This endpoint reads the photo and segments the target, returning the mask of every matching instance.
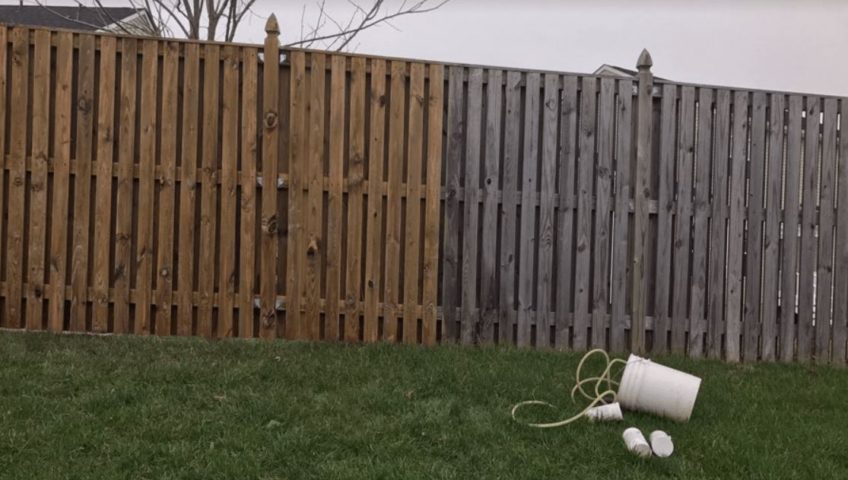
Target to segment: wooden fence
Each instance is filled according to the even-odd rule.
[[[280,51],[276,21],[269,21],[265,46],[150,39],[0,26],[0,163],[0,327],[38,330],[371,341],[499,343],[581,350],[600,345],[613,351],[672,352],[733,360],[811,360],[845,364],[848,309],[848,213],[837,210],[848,203],[848,143],[839,137],[847,99],[653,81],[649,56],[642,56],[634,79],[475,67],[300,50]]]

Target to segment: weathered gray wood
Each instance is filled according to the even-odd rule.
[[[559,189],[560,201],[557,217],[557,258],[556,305],[556,345],[558,349],[568,349],[570,345],[570,321],[573,304],[573,282],[574,252],[573,248],[574,232],[574,208],[573,201],[575,189],[575,183],[577,119],[577,99],[578,77],[568,75],[564,80],[560,111]],[[626,95],[629,102],[630,93]]]
[[[821,144],[822,155],[820,168],[818,250],[818,262],[816,290],[815,331],[815,358],[817,362],[826,363],[830,362],[831,318],[831,290],[833,283],[833,231],[834,217],[836,164],[837,102],[836,98],[825,98],[824,103],[823,128]]]
[[[701,88],[698,95],[697,130],[694,189],[692,256],[691,276],[689,282],[691,287],[690,294],[688,355],[696,358],[703,356],[706,317],[705,313],[707,272],[708,224],[710,193],[710,176],[712,145],[712,112],[713,90]]]
[[[671,351],[678,354],[685,353],[685,332],[688,327],[688,299],[690,275],[689,265],[690,257],[693,170],[695,141],[694,135],[695,119],[695,87],[684,86],[681,91],[680,110],[678,121],[679,137],[677,159],[678,164],[677,181],[678,190],[674,231],[674,246],[673,250],[674,272],[671,332]]]
[[[592,335],[591,344],[593,348],[606,348],[606,331],[608,326],[604,323],[608,313],[610,245],[609,241],[611,194],[611,180],[613,145],[615,79],[605,76],[601,81],[598,111],[597,155],[594,175],[596,183],[593,261],[593,283],[591,308],[592,318]]]
[[[578,150],[576,244],[574,292],[574,322],[573,345],[575,350],[583,350],[587,348],[587,338],[589,323],[589,291],[591,287],[591,251],[592,209],[596,112],[596,78],[583,76],[580,100],[580,110]]]
[[[763,360],[771,361],[775,360],[776,323],[778,299],[778,287],[781,193],[784,117],[784,95],[772,94],[770,103],[769,124],[767,131],[768,139],[768,154],[767,163],[765,221],[763,233],[763,292],[761,354]]]
[[[483,200],[480,278],[481,337],[482,342],[494,342],[494,326],[499,323],[497,246],[498,242],[498,227],[499,205],[498,195],[500,174],[502,90],[502,72],[498,70],[489,70],[486,91],[485,157],[482,176],[483,180]]]
[[[634,209],[632,265],[631,315],[632,319],[631,332],[631,349],[637,353],[643,353],[646,347],[645,337],[646,323],[646,286],[645,264],[647,257],[645,251],[648,223],[647,199],[651,197],[649,176],[652,151],[653,109],[653,76],[650,71],[652,60],[647,50],[643,50],[637,62],[639,84],[638,89],[637,144],[634,184]]]
[[[466,137],[465,141],[466,153],[464,164],[465,168],[463,219],[462,273],[461,305],[462,309],[461,336],[463,343],[476,343],[478,320],[477,316],[478,256],[478,247],[480,239],[478,235],[479,207],[475,198],[480,188],[481,135],[482,123],[482,87],[483,69],[473,68],[469,70],[466,110]]]
[[[447,137],[445,164],[445,187],[446,197],[445,204],[442,270],[443,274],[442,287],[443,322],[442,331],[442,339],[446,341],[456,341],[458,332],[456,309],[459,305],[460,294],[459,289],[459,233],[461,217],[459,202],[460,172],[463,158],[464,132],[464,121],[463,117],[464,101],[463,83],[464,67],[452,66],[449,71],[448,92]]]
[[[661,102],[660,144],[657,225],[656,266],[654,286],[655,316],[652,351],[658,353],[668,352],[668,334],[670,330],[670,295],[672,266],[671,262],[672,256],[673,222],[675,210],[675,189],[676,183],[675,170],[677,143],[677,86],[672,84],[664,84]]]
[[[710,358],[720,358],[722,345],[722,330],[724,316],[725,282],[726,265],[725,260],[726,251],[728,186],[728,170],[730,127],[730,91],[719,89],[716,93],[712,161],[712,196],[710,225],[708,298],[707,354]]]
[[[843,98],[840,102],[840,113],[842,121],[840,125],[838,178],[837,207],[843,209],[842,214],[837,215],[836,228],[836,244],[834,270],[834,292],[832,362],[837,365],[844,365],[846,361],[846,342],[848,338],[848,286],[848,215],[844,210],[848,209],[848,127],[845,122],[848,117],[848,99]]]
[[[611,352],[622,352],[625,348],[625,318],[627,314],[627,285],[630,271],[629,254],[629,206],[631,195],[631,151],[632,81],[626,80],[618,80],[618,94],[615,101],[615,122],[616,126],[615,147],[615,191],[612,242],[613,255],[612,261],[611,298],[612,303],[610,323],[609,348]]]
[[[545,74],[544,81],[542,141],[542,151],[540,189],[541,196],[540,201],[538,245],[537,296],[536,304],[537,316],[537,346],[547,347],[551,344],[550,333],[552,323],[554,242],[554,224],[555,208],[557,147],[559,102],[559,77],[555,74]]]
[[[788,102],[788,127],[787,131],[783,210],[783,243],[781,263],[780,356],[781,361],[790,361],[794,359],[796,332],[795,321],[798,296],[797,275],[799,263],[798,234],[800,211],[800,182],[802,151],[802,121],[803,97],[796,95],[791,95]]]
[[[522,198],[519,249],[518,322],[517,346],[529,346],[532,341],[531,333],[534,320],[534,297],[535,255],[537,246],[536,229],[536,206],[530,206],[530,199],[537,190],[539,146],[540,75],[536,73],[529,73],[526,78],[524,120],[524,143],[523,141],[521,192]]]
[[[520,72],[508,71],[506,78],[506,90],[503,177],[503,200],[501,208],[501,249],[499,261],[500,280],[499,291],[500,322],[499,329],[499,343],[509,343],[515,341],[513,337],[513,326],[516,322],[515,307],[515,279],[517,275],[516,242],[517,205],[519,192],[518,175],[520,156],[519,143],[521,119],[521,89],[522,77]]]
[[[804,138],[804,152],[802,186],[801,255],[799,269],[798,351],[797,356],[800,361],[809,361],[812,352],[813,334],[813,312],[815,299],[813,288],[816,269],[817,242],[815,236],[818,221],[817,216],[817,192],[818,184],[820,119],[821,109],[821,98],[807,96]]]
[[[758,342],[760,335],[760,325],[762,278],[762,229],[765,168],[766,112],[767,98],[764,92],[754,92],[752,103],[750,152],[749,160],[748,213],[747,232],[745,246],[745,294],[743,314],[743,360],[754,361],[758,358]]]

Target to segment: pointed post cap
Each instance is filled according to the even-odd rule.
[[[268,35],[279,35],[280,32],[278,23],[275,15],[272,13],[269,17],[266,23],[265,30]]]
[[[644,69],[650,69],[653,64],[651,56],[647,49],[643,49],[637,61],[637,69],[641,70]]]

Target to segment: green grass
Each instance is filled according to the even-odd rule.
[[[562,407],[560,411],[529,412],[538,421],[568,414],[576,408],[566,399],[579,355],[503,348],[415,347],[384,345],[357,346],[282,342],[231,341],[209,342],[199,339],[61,336],[42,334],[0,333],[0,478],[166,479],[377,478],[720,478],[846,478],[848,466],[844,440],[848,423],[848,370],[794,365],[735,365],[670,357],[657,360],[705,379],[691,422],[684,425],[625,411],[625,423],[593,424],[583,421],[561,429],[535,430],[513,422],[508,414],[511,404],[524,399],[547,399]],[[666,430],[674,438],[676,451],[670,459],[640,459],[627,453],[620,436],[626,426]]]

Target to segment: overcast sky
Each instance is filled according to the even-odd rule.
[[[689,82],[848,96],[848,1],[844,0],[453,0],[436,12],[396,19],[393,28],[385,26],[363,33],[354,44],[356,52],[467,63],[588,73],[604,63],[633,68],[641,48],[648,48],[654,60],[654,73],[665,78]],[[238,40],[261,44],[265,18],[273,11],[279,19],[284,42],[298,39],[304,6],[306,23],[316,21],[316,0],[256,0],[255,15],[242,25]],[[338,19],[346,18],[351,8],[347,0],[326,0],[327,10]],[[123,3],[119,0],[108,0],[110,6]],[[370,0],[358,0],[361,5]]]

